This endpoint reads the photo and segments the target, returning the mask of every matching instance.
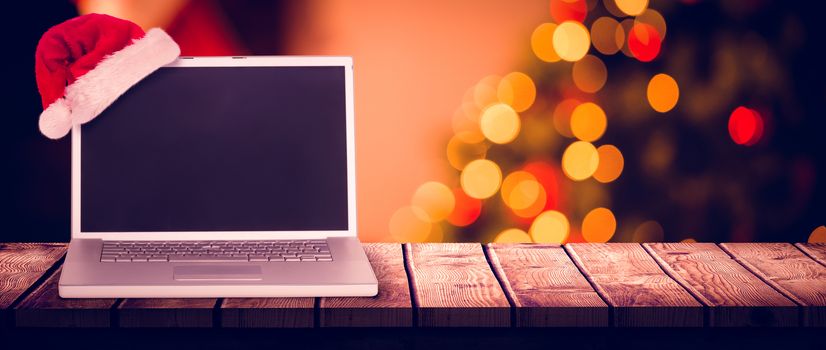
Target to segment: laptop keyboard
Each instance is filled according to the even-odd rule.
[[[270,240],[266,241],[103,241],[100,262],[308,262],[328,262],[333,260],[326,240]]]

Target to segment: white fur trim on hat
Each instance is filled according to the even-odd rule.
[[[51,105],[41,114],[40,127],[45,136],[52,138],[59,138],[65,136],[73,125],[85,123],[93,119],[109,106],[132,86],[162,66],[175,60],[180,54],[179,47],[170,36],[161,29],[152,28],[143,37],[132,42],[132,44],[106,57],[92,70],[81,76],[66,88],[66,99],[60,99]],[[70,124],[66,127],[64,118],[58,118],[58,111],[62,113],[69,109]],[[58,101],[64,101],[55,111],[49,111]]]
[[[60,98],[48,106],[41,114],[39,120],[39,128],[42,134],[52,139],[58,139],[66,135],[72,127],[71,112],[64,98]]]

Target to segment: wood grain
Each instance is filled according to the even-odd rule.
[[[314,314],[315,298],[308,297],[304,298],[228,298],[223,300],[220,310],[222,314],[221,319],[221,326],[229,328],[306,328],[314,326]]]
[[[575,243],[564,246],[572,259],[592,284],[600,295],[612,308],[614,325],[620,327],[638,326],[649,327],[662,327],[703,326],[703,309],[701,304],[679,284],[667,275],[641,246],[635,243]]]
[[[7,309],[48,270],[65,254],[66,245],[61,243],[0,243],[0,311]]]
[[[491,270],[480,244],[467,243],[442,244],[438,243],[409,243],[405,245],[406,262],[413,291],[414,305],[417,309],[418,323],[419,327],[510,327],[510,305],[498,281]]]
[[[795,245],[801,250],[808,255],[813,259],[826,267],[826,243],[796,243]]]
[[[709,307],[708,326],[730,327],[735,326],[797,326],[799,322],[799,311],[796,304],[775,290],[734,260],[714,243],[644,243],[644,247],[655,259],[666,272],[697,298],[700,302]]]
[[[488,254],[495,273],[504,286],[504,290],[516,307],[516,327],[587,327],[600,326],[604,327],[609,325],[609,307],[600,297],[574,264],[560,245],[532,244],[488,244]]]
[[[20,304],[15,307],[15,322],[18,327],[109,327],[111,323],[111,310],[117,299],[64,299],[59,297],[58,290],[59,277],[62,270],[62,266],[52,274],[46,281],[27,296]]]
[[[826,266],[820,264],[789,243],[723,243],[719,246],[753,273],[787,297],[803,307],[803,325],[826,327]]]
[[[372,266],[378,281],[379,294],[374,297],[346,298],[321,298],[319,303],[320,311],[320,326],[325,327],[413,327],[413,311],[407,275],[405,268],[402,245],[393,243],[373,243],[363,245],[366,254]]]
[[[147,327],[213,327],[213,314],[217,299],[211,298],[146,298],[124,299],[117,309],[119,326],[124,328]]]

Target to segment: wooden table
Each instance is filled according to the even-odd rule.
[[[66,245],[62,243],[0,243],[0,309],[5,330],[33,327],[109,327],[113,328],[158,327],[268,328],[387,327],[443,328],[452,327],[735,327],[747,326],[826,327],[826,245],[777,243],[627,243],[551,245],[529,244],[403,244],[380,243],[363,245],[379,279],[379,295],[372,298],[150,299],[60,299],[56,289]]]

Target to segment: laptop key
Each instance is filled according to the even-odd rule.
[[[169,258],[169,262],[244,262],[249,261],[246,256],[240,257],[232,256],[228,257],[208,256],[172,256]]]

